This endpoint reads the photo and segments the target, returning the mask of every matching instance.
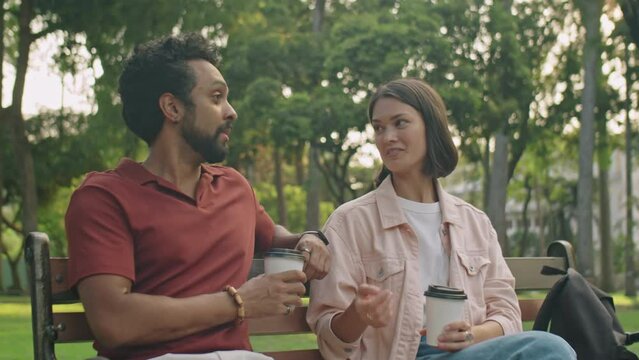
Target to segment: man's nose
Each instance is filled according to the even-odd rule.
[[[225,120],[229,120],[233,121],[237,119],[237,114],[235,110],[231,104],[229,102],[225,113]]]

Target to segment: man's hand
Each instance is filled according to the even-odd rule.
[[[317,279],[321,279],[325,277],[329,270],[331,262],[331,256],[326,245],[322,241],[320,238],[312,234],[304,234],[299,240],[295,248],[296,249],[302,251],[305,258],[304,272],[306,273],[308,280]]]
[[[253,278],[248,281],[239,288],[238,292],[243,301],[247,318],[254,318],[286,314],[290,313],[292,307],[303,305],[301,298],[305,292],[306,275],[302,271],[292,270],[280,273],[267,275],[261,275]]]

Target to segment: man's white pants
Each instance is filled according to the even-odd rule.
[[[241,350],[235,350],[233,351],[220,351],[203,354],[171,354],[171,353],[149,359],[150,360],[273,360],[272,358],[258,353]]]

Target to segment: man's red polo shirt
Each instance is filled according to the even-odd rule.
[[[115,170],[89,174],[73,195],[65,218],[69,253],[69,281],[74,285],[84,278],[95,274],[116,274],[133,281],[132,292],[180,298],[222,291],[225,285],[240,286],[246,281],[251,265],[255,248],[262,250],[270,248],[274,232],[274,223],[258,202],[248,181],[236,171],[227,167],[203,165],[195,199],[183,194],[171,183],[150,173],[140,164],[124,158]],[[247,327],[245,323],[239,327],[232,324],[217,327],[180,339],[152,345],[113,350],[94,344],[100,355],[115,359],[144,359],[166,353],[201,353],[227,349],[250,349]]]

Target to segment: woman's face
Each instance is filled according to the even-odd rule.
[[[421,114],[414,108],[394,98],[379,98],[373,108],[371,121],[375,134],[375,142],[385,166],[394,174],[403,174],[415,171],[422,172],[424,159],[426,155],[426,146],[425,125]]]

